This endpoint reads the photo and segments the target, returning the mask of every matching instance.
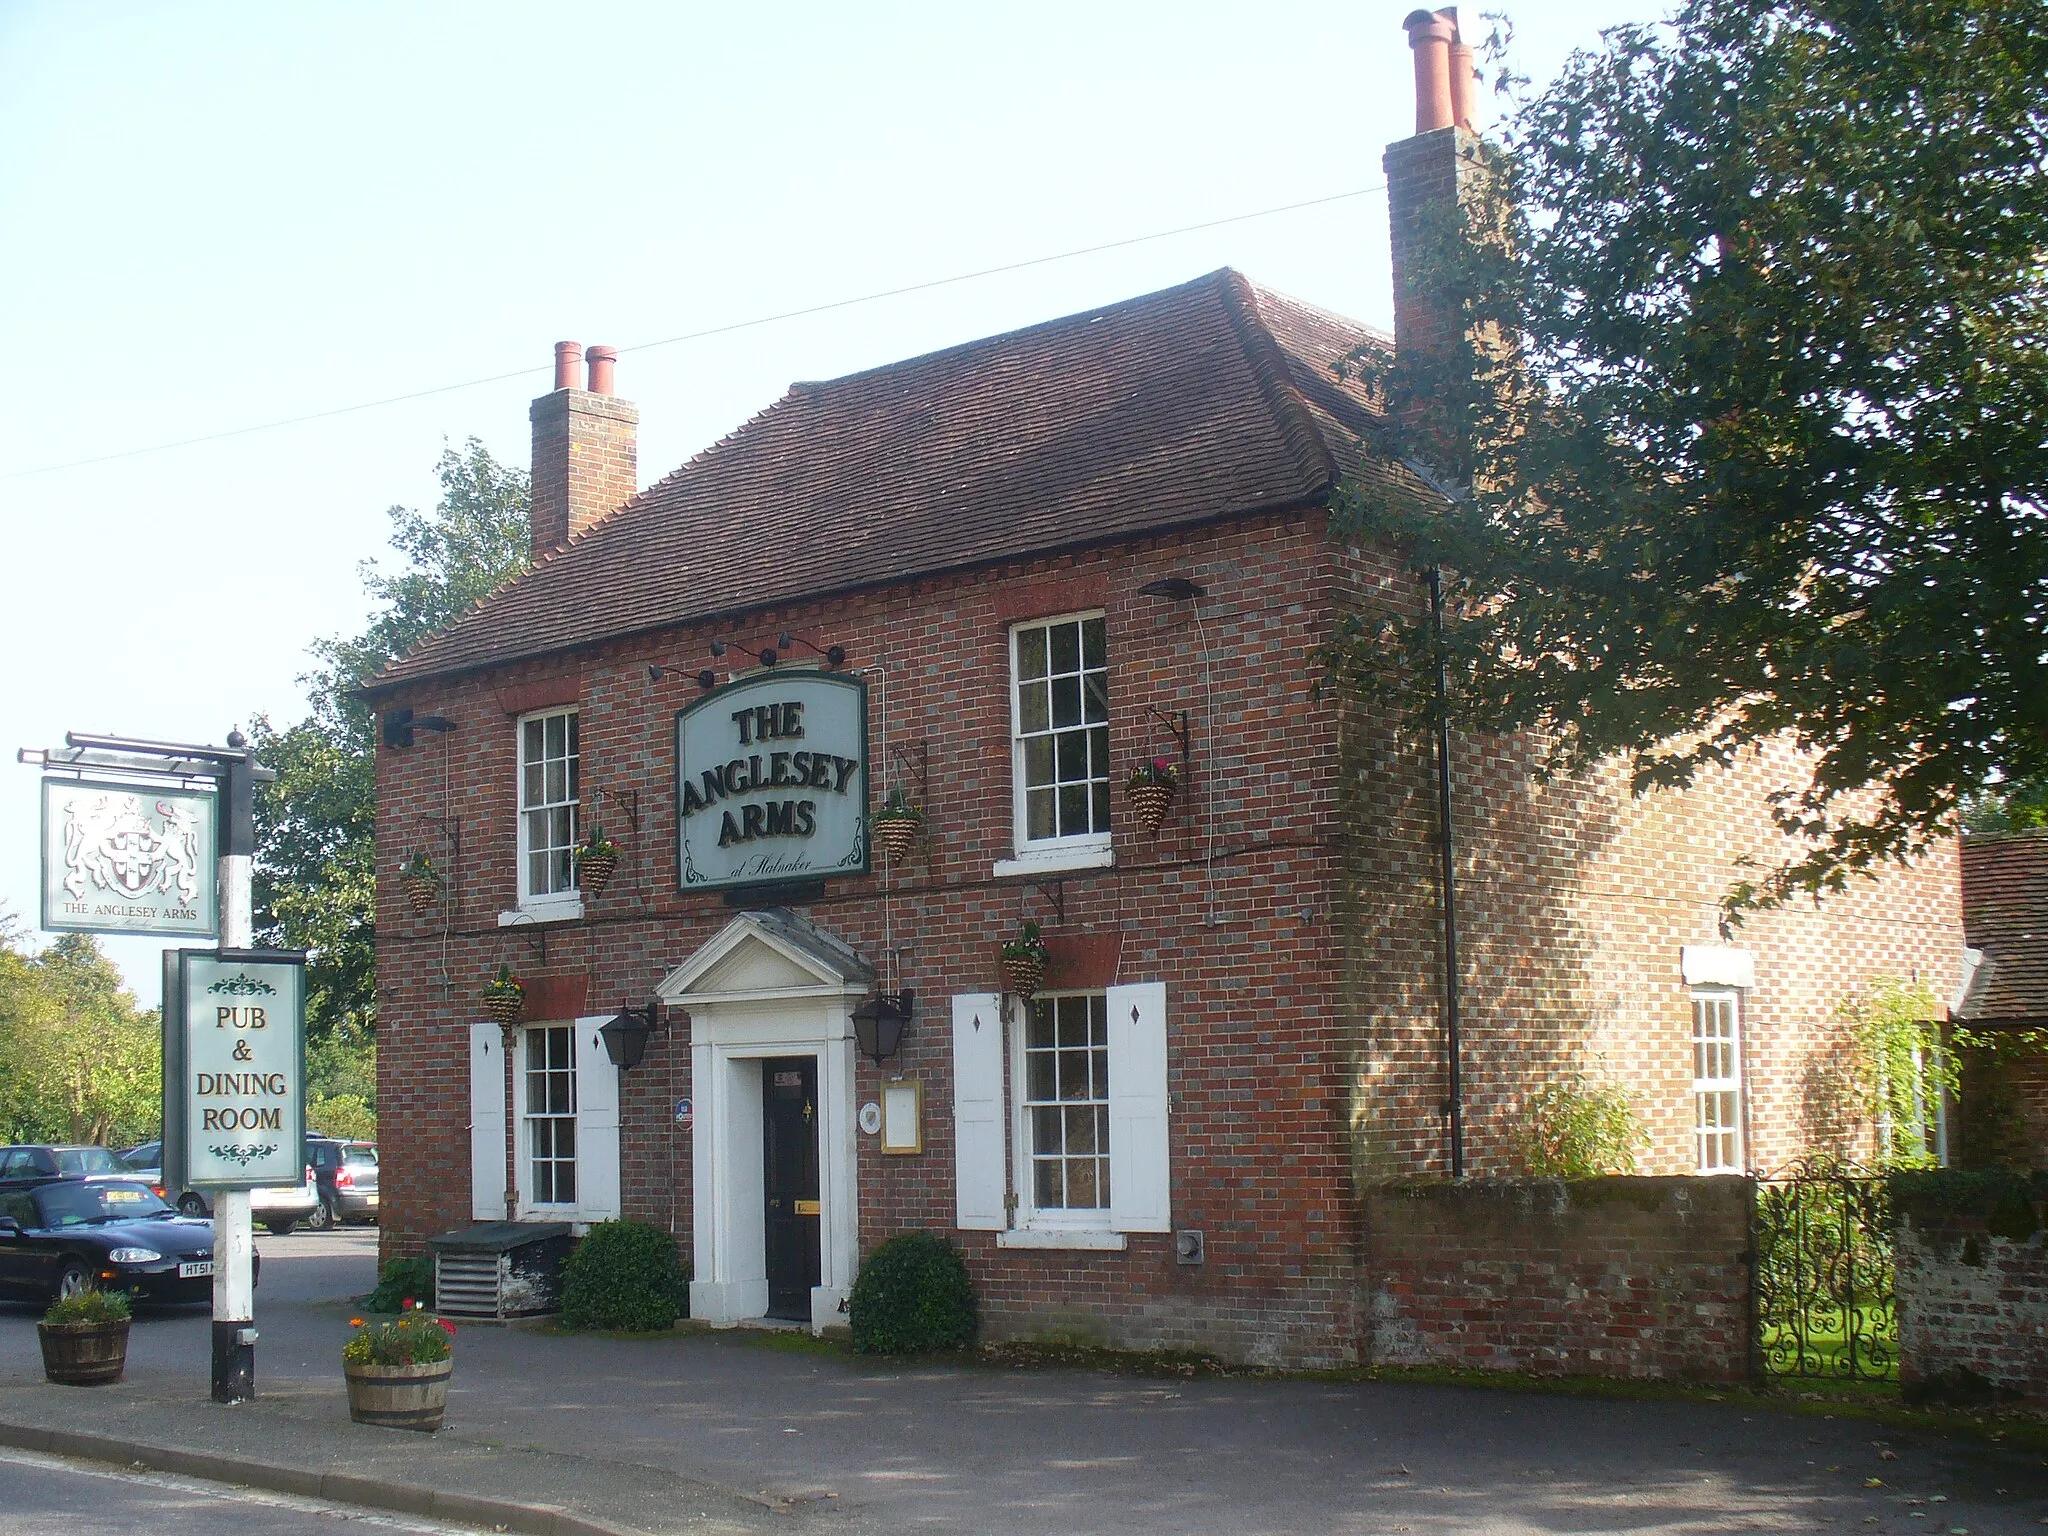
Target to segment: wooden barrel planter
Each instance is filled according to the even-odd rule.
[[[345,1373],[351,1418],[357,1423],[428,1432],[438,1430],[442,1424],[454,1360],[450,1359],[410,1366],[345,1363]]]
[[[55,1384],[91,1386],[118,1382],[123,1376],[131,1321],[125,1318],[105,1323],[37,1324],[47,1380]]]

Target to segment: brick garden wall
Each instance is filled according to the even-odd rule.
[[[1750,1305],[1748,1180],[1721,1178],[1622,1178],[1575,1182],[1523,1180],[1383,1184],[1367,1187],[1360,1200],[1360,1308],[1366,1329],[1362,1353],[1368,1363],[1624,1377],[1732,1380],[1747,1376]]]
[[[2048,1236],[2040,1228],[2041,1207],[2018,1179],[1987,1186],[1981,1199],[1956,1199],[1956,1178],[1927,1180],[1932,1189],[1949,1191],[1916,1198],[1896,1183],[1895,1276],[1901,1379],[1908,1391],[1931,1386],[1955,1392],[1958,1384],[1941,1380],[1965,1371],[2002,1392],[2048,1403]]]

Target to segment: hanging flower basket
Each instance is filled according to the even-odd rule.
[[[901,863],[914,848],[925,823],[922,811],[906,802],[900,789],[891,791],[886,805],[874,814],[871,825],[871,835],[874,848],[888,866],[893,867]]]
[[[496,977],[483,988],[482,1005],[486,1016],[508,1029],[520,1021],[524,1010],[524,987],[507,966],[501,964]]]
[[[1047,958],[1047,950],[1040,935],[1039,925],[1034,922],[1025,922],[1019,937],[1003,944],[1002,963],[1006,989],[1028,1001],[1041,989],[1044,983]]]
[[[415,915],[425,915],[439,900],[442,888],[442,879],[430,856],[423,851],[414,855],[403,868],[402,875],[408,905]]]
[[[1168,760],[1154,757],[1133,768],[1126,785],[1127,798],[1140,823],[1148,833],[1156,835],[1170,811],[1178,793],[1178,772]]]
[[[621,859],[620,848],[599,829],[595,830],[577,852],[578,888],[584,895],[594,897],[602,893],[615,871]]]

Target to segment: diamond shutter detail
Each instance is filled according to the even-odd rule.
[[[470,1150],[472,1166],[472,1217],[479,1221],[506,1219],[506,1082],[503,1058],[503,1030],[494,1022],[473,1022],[470,1027]]]
[[[953,996],[953,1045],[956,1176],[956,1224],[961,1229],[1000,1230],[1007,1228],[1003,1036],[1000,995],[991,993],[972,993]]]
[[[620,1214],[620,1146],[619,1069],[610,1062],[599,1029],[608,1019],[593,1017],[579,1020],[576,1026],[577,1206],[583,1219],[593,1221],[615,1218]]]
[[[1107,988],[1112,1229],[1127,1232],[1162,1232],[1170,1230],[1170,1187],[1165,984],[1144,983]]]

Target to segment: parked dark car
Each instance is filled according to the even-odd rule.
[[[308,1225],[317,1229],[329,1227],[339,1222],[376,1221],[379,1207],[379,1162],[375,1143],[307,1137],[307,1160],[314,1170],[322,1205],[307,1220]]]
[[[54,1179],[31,1188],[0,1191],[0,1296],[41,1302],[92,1287],[125,1291],[137,1299],[168,1302],[203,1302],[212,1298],[213,1236],[210,1224],[183,1217],[140,1180],[69,1178]]]
[[[24,1187],[41,1179],[80,1176],[131,1176],[132,1169],[110,1149],[92,1145],[28,1144],[0,1147],[0,1189]]]

